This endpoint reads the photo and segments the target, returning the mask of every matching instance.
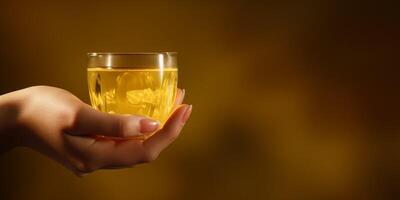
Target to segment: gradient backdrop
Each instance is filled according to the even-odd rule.
[[[391,199],[400,198],[400,133],[399,26],[399,6],[389,2],[323,1],[80,1],[40,1],[2,0],[0,6],[0,94],[30,86],[42,84],[61,87],[70,91],[84,101],[89,103],[86,78],[86,53],[96,51],[175,51],[179,52],[179,86],[187,90],[186,102],[194,104],[192,116],[179,139],[150,164],[140,165],[130,169],[100,171],[83,178],[77,178],[58,164],[29,149],[19,148],[0,156],[0,199],[31,199],[36,200],[69,199],[162,199],[166,200],[241,199]]]

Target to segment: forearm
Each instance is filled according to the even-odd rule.
[[[21,103],[19,99],[20,94],[18,92],[8,93],[9,94],[0,95],[0,153],[8,150],[18,145],[20,128],[18,126],[18,119],[20,108]]]

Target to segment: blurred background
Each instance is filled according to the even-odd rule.
[[[187,91],[186,101],[194,106],[192,116],[180,137],[153,163],[122,170],[103,170],[79,179],[55,162],[29,149],[19,148],[0,156],[0,199],[192,199],[400,199],[400,100],[399,57],[400,35],[398,6],[391,1],[368,2],[345,1],[117,1],[52,1],[2,0],[0,4],[0,94],[35,85],[49,85],[67,89],[89,104],[86,77],[86,52],[179,51],[179,86]]]

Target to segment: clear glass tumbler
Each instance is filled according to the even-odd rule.
[[[176,95],[178,78],[177,57],[177,53],[173,52],[154,52],[150,53],[88,53],[88,64],[87,71],[88,85],[91,103],[94,108],[100,111],[109,113],[142,115],[159,121],[162,126],[165,123],[169,116],[173,108]]]

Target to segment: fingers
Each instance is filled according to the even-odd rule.
[[[91,154],[90,158],[91,158],[94,165],[100,168],[117,168],[131,166],[140,163],[153,161],[159,154],[165,148],[178,136],[184,124],[190,115],[191,111],[191,106],[183,105],[174,112],[163,128],[148,139],[144,141],[136,140],[126,140],[118,142],[114,141],[109,144],[110,140],[98,141],[94,142],[86,152]],[[94,158],[96,154],[101,154],[101,157]]]
[[[145,150],[150,153],[150,157],[157,157],[159,153],[175,140],[179,135],[181,130],[186,122],[190,116],[192,111],[192,105],[182,105],[173,113],[166,123],[163,128],[148,139],[143,143]]]
[[[67,130],[68,134],[75,135],[101,135],[111,137],[132,137],[141,136],[152,133],[159,127],[159,123],[154,120],[140,116],[126,115],[119,115],[109,114],[98,111],[94,109],[89,106],[84,106],[78,113],[72,126],[72,127]]]
[[[70,156],[69,160],[75,168],[72,168],[75,174],[79,176],[83,174],[92,172],[98,169],[114,167],[118,167],[119,166],[124,167],[131,166],[138,163],[142,160],[142,154],[143,150],[141,140],[121,140],[119,141],[107,139],[97,139],[89,137],[75,136],[70,135],[66,134],[65,136],[66,144],[70,152],[71,158]]]
[[[148,139],[144,141],[138,140],[122,140],[96,139],[90,137],[74,136],[66,134],[65,136],[67,148],[70,149],[70,154],[78,158],[76,159],[70,159],[70,162],[75,162],[76,169],[75,173],[79,175],[83,173],[88,173],[101,168],[118,168],[132,166],[140,163],[153,161],[158,155],[164,149],[176,139],[185,123],[190,116],[192,107],[188,105],[182,105],[173,113],[163,128]]]

